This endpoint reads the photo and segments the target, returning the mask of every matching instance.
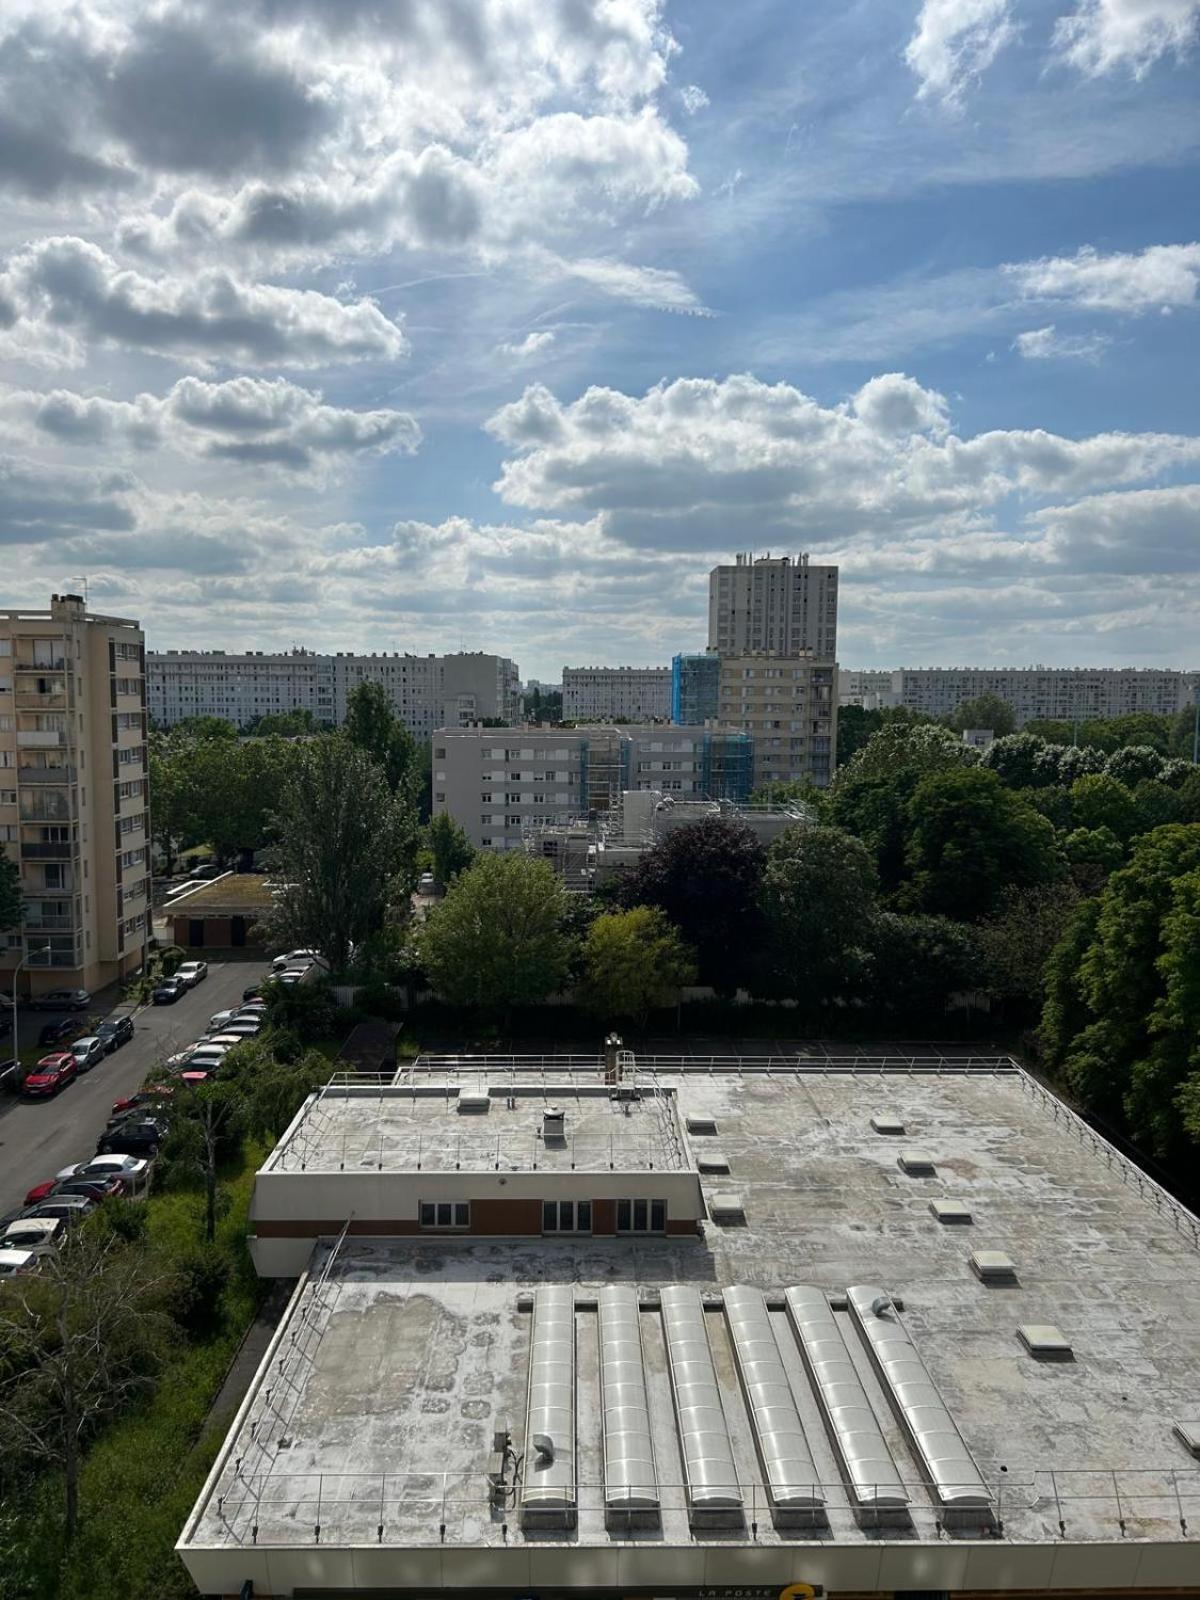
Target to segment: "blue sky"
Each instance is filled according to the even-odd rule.
[[[830,8],[768,0],[200,0],[9,0],[0,19],[0,522],[12,604],[87,577],[93,604],[142,618],[152,646],[497,649],[543,679],[570,662],[655,663],[704,642],[707,568],[739,549],[805,550],[843,564],[840,656],[848,666],[980,663],[1197,664],[1200,528],[1199,0],[879,0]]]

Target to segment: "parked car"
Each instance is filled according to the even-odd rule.
[[[124,1191],[123,1181],[119,1177],[112,1175],[98,1175],[91,1177],[74,1177],[63,1182],[57,1182],[51,1192],[52,1196],[82,1195],[95,1200],[98,1203],[106,1199],[122,1195]]]
[[[166,1126],[158,1121],[147,1119],[130,1118],[109,1126],[101,1135],[96,1146],[98,1154],[127,1154],[151,1157],[156,1156],[167,1132]]]
[[[248,1001],[260,998],[262,986],[261,983],[254,983],[246,987],[243,991],[242,1001]]]
[[[90,993],[85,989],[56,989],[41,994],[32,996],[27,1003],[32,1010],[41,1010],[85,1011],[90,1008],[92,1001]]]
[[[43,1026],[39,1033],[38,1042],[41,1046],[61,1045],[67,1044],[88,1033],[86,1020],[78,1018],[69,1018],[63,1020],[49,1023]]]
[[[7,1224],[0,1239],[0,1249],[12,1248],[31,1249],[42,1247],[57,1248],[63,1238],[66,1226],[62,1219],[51,1217],[37,1218],[28,1216],[14,1219]]]
[[[35,1205],[49,1196],[55,1189],[56,1179],[48,1179],[40,1182],[32,1187],[26,1194],[24,1203],[27,1207]]]
[[[179,978],[172,977],[161,981],[154,989],[151,996],[152,1003],[156,1005],[174,1004],[186,991],[186,986]]]
[[[184,1073],[203,1069],[211,1072],[218,1068],[231,1048],[229,1044],[225,1043],[214,1047],[207,1046],[191,1051],[183,1068]]]
[[[311,949],[297,949],[290,952],[274,956],[272,963],[272,968],[275,973],[295,964],[302,962],[306,965],[310,964],[319,958],[319,952]]]
[[[72,1226],[95,1209],[96,1202],[85,1195],[49,1195],[21,1214],[22,1220],[29,1218],[55,1218],[61,1220],[66,1227]]]
[[[96,1065],[103,1060],[107,1052],[104,1042],[98,1035],[92,1035],[78,1039],[71,1045],[71,1053],[75,1058],[79,1073],[89,1071]]]
[[[262,1030],[262,1021],[256,1018],[233,1018],[222,1031],[223,1036],[232,1036],[236,1038],[255,1038]]]
[[[235,1009],[227,1008],[216,1013],[210,1018],[207,1032],[211,1033],[221,1031],[225,1024],[232,1020],[237,1013]]]
[[[181,964],[176,970],[174,976],[185,984],[189,988],[193,987],[208,976],[208,967],[206,962],[202,960],[192,960]]]
[[[155,1108],[161,1108],[169,1105],[174,1086],[167,1084],[152,1086],[136,1091],[133,1095],[121,1098],[113,1103],[111,1115],[116,1116],[136,1111],[145,1113]]]
[[[433,873],[425,872],[420,875],[418,886],[418,892],[424,896],[433,896],[436,892],[436,880]]]
[[[40,1250],[35,1250],[12,1248],[0,1248],[0,1278],[26,1275],[37,1270],[44,1252]]]
[[[133,1016],[129,1014],[121,1014],[107,1019],[99,1024],[96,1029],[96,1036],[104,1042],[105,1051],[110,1054],[133,1038],[135,1030]]]
[[[58,1183],[63,1184],[78,1180],[94,1180],[117,1179],[126,1193],[133,1193],[143,1188],[148,1180],[151,1164],[145,1159],[123,1154],[100,1155],[60,1171],[57,1175]]]
[[[56,1095],[77,1076],[78,1068],[75,1058],[69,1053],[57,1053],[41,1058],[22,1084],[21,1093],[26,1096],[47,1098]]]

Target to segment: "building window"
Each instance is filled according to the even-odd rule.
[[[664,1233],[666,1220],[666,1201],[657,1199],[618,1199],[617,1204],[617,1233]]]
[[[592,1228],[592,1204],[590,1200],[578,1201],[543,1201],[543,1233],[569,1232],[590,1233]]]
[[[421,1229],[438,1231],[467,1230],[470,1225],[470,1202],[450,1202],[419,1202],[419,1221]]]

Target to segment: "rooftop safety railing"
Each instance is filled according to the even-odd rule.
[[[276,1471],[250,1452],[228,1462],[188,1540],[198,1546],[503,1545],[523,1539],[518,1516],[519,1474],[494,1496],[483,1463],[475,1473],[421,1472],[389,1473]],[[902,1480],[909,1497],[913,1531],[918,1537],[943,1540],[980,1539],[1034,1542],[1190,1541],[1200,1523],[1200,1469],[1163,1466],[1134,1469],[1016,1467],[984,1475],[993,1506],[947,1527],[937,1513],[937,1489],[925,1479],[905,1475]],[[786,1525],[774,1526],[768,1489],[760,1482],[741,1482],[745,1524],[739,1529],[722,1528],[720,1539],[789,1544],[805,1537]],[[599,1479],[577,1481],[578,1531],[572,1542],[618,1544],[627,1536],[606,1500],[606,1484]],[[825,1506],[829,1526],[822,1538],[858,1542],[874,1527],[871,1513],[854,1508],[844,1482],[821,1479],[810,1486],[815,1500]],[[662,1524],[687,1538],[687,1485],[659,1480]],[[627,1537],[637,1539],[638,1519],[631,1513]],[[884,1513],[879,1525],[894,1528],[895,1518]]]

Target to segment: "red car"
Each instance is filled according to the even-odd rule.
[[[26,1078],[22,1086],[21,1094],[31,1097],[52,1097],[77,1077],[78,1069],[76,1058],[70,1053],[55,1053],[47,1056],[38,1061],[35,1068]]]
[[[173,1091],[173,1085],[160,1085],[138,1091],[130,1096],[122,1098],[112,1104],[112,1115],[116,1116],[125,1111],[145,1107],[156,1106],[169,1101]]]

